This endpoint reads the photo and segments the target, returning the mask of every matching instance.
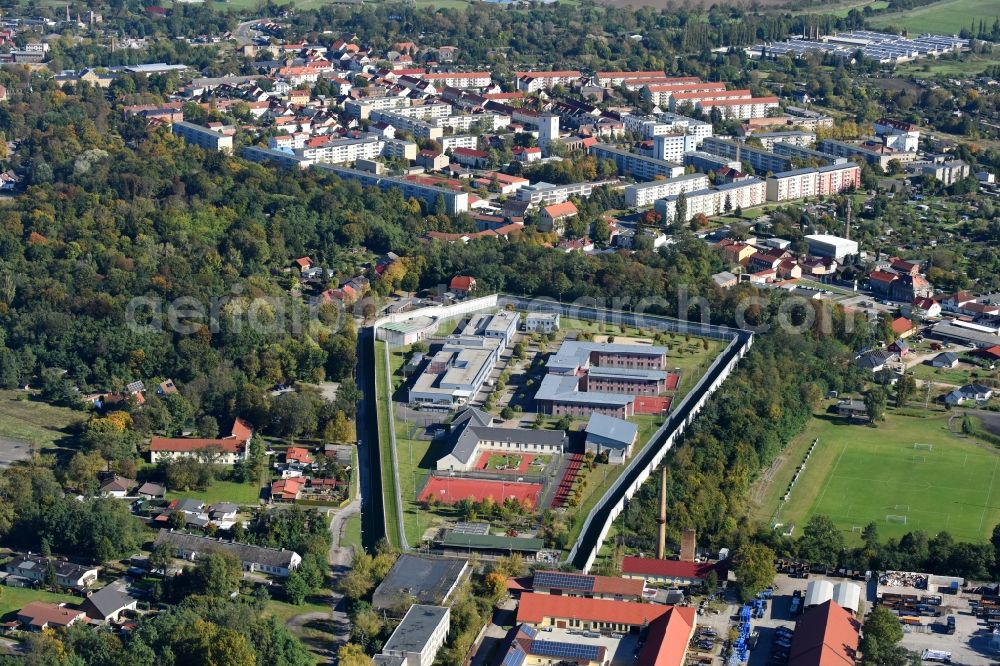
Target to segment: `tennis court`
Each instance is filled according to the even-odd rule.
[[[542,489],[541,484],[531,483],[496,481],[439,476],[431,476],[419,496],[419,501],[425,501],[433,495],[440,503],[453,504],[465,499],[480,501],[488,498],[499,503],[511,497],[532,508],[537,505]]]

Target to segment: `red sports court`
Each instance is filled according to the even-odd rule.
[[[649,396],[644,396],[640,395],[635,397],[634,410],[636,414],[653,414],[655,415],[664,414],[669,411],[671,401],[671,397]]]
[[[541,484],[531,483],[495,481],[478,479],[459,478],[443,476],[431,476],[418,499],[423,502],[433,495],[439,501],[446,504],[453,504],[465,499],[480,501],[487,498],[499,503],[509,498],[513,498],[533,508],[537,505],[542,489]]]

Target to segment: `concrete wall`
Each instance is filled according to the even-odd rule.
[[[449,306],[435,307],[431,306],[405,312],[389,314],[377,320],[373,325],[376,331],[376,339],[384,339],[378,332],[378,328],[387,323],[397,323],[423,316],[441,319],[447,319],[452,317],[495,307],[498,305],[498,298],[496,294],[466,300]]]

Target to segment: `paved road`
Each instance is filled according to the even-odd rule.
[[[337,590],[340,579],[350,570],[354,555],[353,546],[342,547],[340,543],[347,520],[360,512],[360,500],[355,500],[342,509],[331,513],[330,530],[332,539],[328,559],[331,568],[332,584],[332,592],[330,598],[331,612],[320,612],[306,613],[291,617],[285,625],[288,629],[301,637],[302,630],[312,628],[325,631],[332,635],[332,640],[320,641],[305,637],[302,638],[321,659],[323,663],[332,664],[336,662],[335,655],[339,646],[349,641],[351,630],[350,620],[346,612],[346,603],[343,597]]]
[[[237,28],[233,31],[233,35],[238,45],[241,46],[251,43],[258,32],[252,27],[262,22],[273,21],[277,21],[277,19],[260,18],[247,21],[238,24]]]
[[[340,579],[349,572],[354,556],[354,546],[340,546],[347,520],[360,512],[361,502],[356,499],[341,510],[333,514],[330,524],[330,528],[332,539],[329,558],[333,580],[331,600],[331,612],[325,619],[330,622],[329,629],[334,638],[330,646],[331,658],[339,646],[349,641],[351,630],[350,620],[346,612],[347,603],[337,589]]]

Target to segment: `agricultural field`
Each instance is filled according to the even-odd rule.
[[[945,34],[957,34],[964,28],[969,28],[973,23],[977,26],[981,19],[990,26],[1000,13],[995,0],[942,0],[942,1],[903,12],[884,14],[871,19],[870,24],[875,27],[895,27],[907,30],[912,34],[930,33]]]
[[[822,3],[818,5],[793,11],[792,14],[820,14],[837,16],[841,18],[846,17],[853,8],[861,11],[868,7],[874,10],[880,10],[888,8],[889,4],[888,0],[849,0],[844,2],[838,2]]]
[[[883,537],[898,537],[909,531],[922,530],[932,535],[945,529],[958,540],[985,541],[1000,518],[1000,454],[982,441],[953,433],[961,428],[948,420],[955,415],[937,411],[922,417],[905,415],[890,410],[885,421],[877,427],[848,424],[846,420],[826,413],[816,415],[788,450],[781,468],[773,476],[766,492],[759,497],[758,518],[801,527],[813,514],[829,515],[852,543],[859,541],[861,527],[875,521]],[[780,499],[814,439],[819,441],[786,502],[782,507]]]
[[[23,391],[3,390],[0,394],[0,440],[15,440],[35,447],[40,450],[59,448],[61,440],[69,436],[70,430],[86,418],[85,413],[67,408],[53,406],[33,399],[30,395]]]

